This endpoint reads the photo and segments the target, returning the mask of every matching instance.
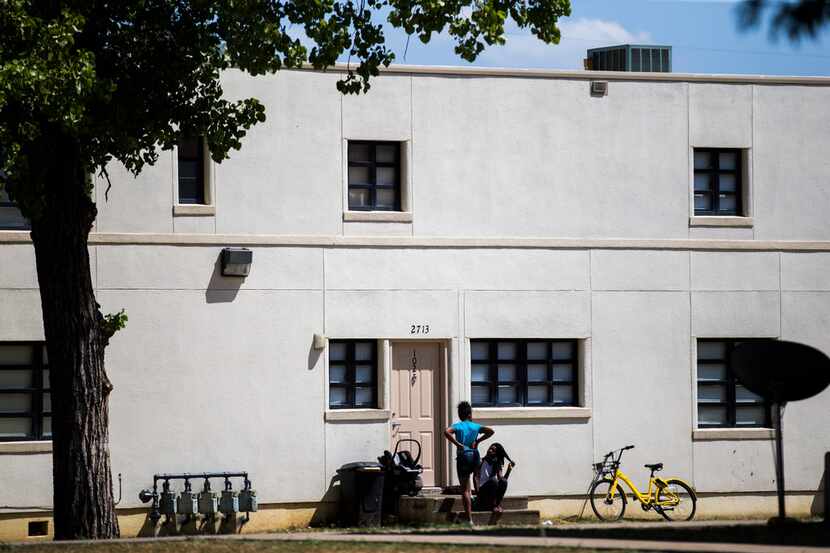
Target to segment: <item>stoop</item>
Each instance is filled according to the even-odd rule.
[[[464,520],[463,505],[461,495],[444,495],[430,494],[413,497],[404,496],[399,499],[399,522],[406,524],[428,524],[460,522]],[[498,515],[488,511],[484,512],[473,512],[473,521],[479,525],[538,525],[540,521],[540,514],[538,510],[528,510],[528,497],[504,497],[502,504],[504,512]]]

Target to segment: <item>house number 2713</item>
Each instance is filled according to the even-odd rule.
[[[423,324],[412,324],[410,330],[410,335],[424,335],[429,334],[430,330],[430,326],[427,324],[421,325]]]

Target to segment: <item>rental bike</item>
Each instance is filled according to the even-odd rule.
[[[651,471],[646,493],[640,492],[627,475],[620,470],[620,463],[623,452],[634,448],[633,444],[613,451],[605,455],[603,461],[594,464],[595,477],[589,492],[590,503],[593,511],[601,521],[615,521],[622,518],[628,501],[621,482],[629,486],[634,501],[639,501],[644,512],[653,509],[668,521],[687,521],[693,519],[696,509],[696,494],[692,487],[679,478],[655,478],[654,473],[663,469],[663,463],[649,464],[643,465]]]

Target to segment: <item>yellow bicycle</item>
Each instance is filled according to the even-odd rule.
[[[597,517],[604,521],[615,521],[622,518],[627,505],[627,498],[621,482],[627,484],[635,501],[639,501],[644,512],[653,509],[668,521],[687,521],[693,519],[696,509],[696,494],[692,487],[680,479],[655,477],[654,473],[663,469],[663,463],[649,464],[644,466],[651,471],[646,494],[641,493],[626,474],[619,469],[623,452],[634,448],[633,444],[620,449],[609,452],[602,461],[594,464],[595,477],[589,492],[591,507]]]

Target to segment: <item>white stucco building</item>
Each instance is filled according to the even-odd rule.
[[[764,406],[736,384],[725,359],[733,341],[760,336],[800,341],[830,354],[830,78],[807,78],[397,67],[376,78],[367,97],[342,97],[335,88],[339,72],[287,71],[260,79],[229,71],[223,82],[228,97],[259,97],[269,116],[222,165],[202,161],[198,147],[165,153],[136,179],[116,165],[109,170],[113,185],[106,202],[102,185],[95,190],[100,215],[89,241],[94,285],[105,313],[125,308],[130,320],[107,349],[108,371],[115,387],[110,401],[112,470],[123,475],[122,532],[139,533],[148,509],[136,498],[156,473],[249,470],[261,505],[248,530],[326,519],[333,497],[329,483],[343,462],[375,459],[398,434],[422,438],[428,483],[447,485],[455,478],[441,433],[461,399],[473,400],[476,419],[496,428],[496,437],[519,463],[508,493],[527,495],[545,517],[576,512],[592,475],[591,463],[610,449],[635,443],[622,468],[645,482],[644,462],[664,462],[665,474],[685,477],[700,492],[699,516],[772,513],[775,507],[772,433]],[[39,351],[44,338],[33,248],[12,207],[1,207],[0,302],[0,429],[0,537],[26,535],[28,521],[44,520],[51,504],[51,464],[46,374]],[[789,510],[806,515],[820,509],[824,451],[830,450],[830,391],[786,408],[785,448]],[[251,248],[254,260],[248,278],[221,276],[220,250],[231,245]],[[607,95],[591,95],[590,82],[608,81]],[[315,334],[326,338],[324,349],[315,348]]]

